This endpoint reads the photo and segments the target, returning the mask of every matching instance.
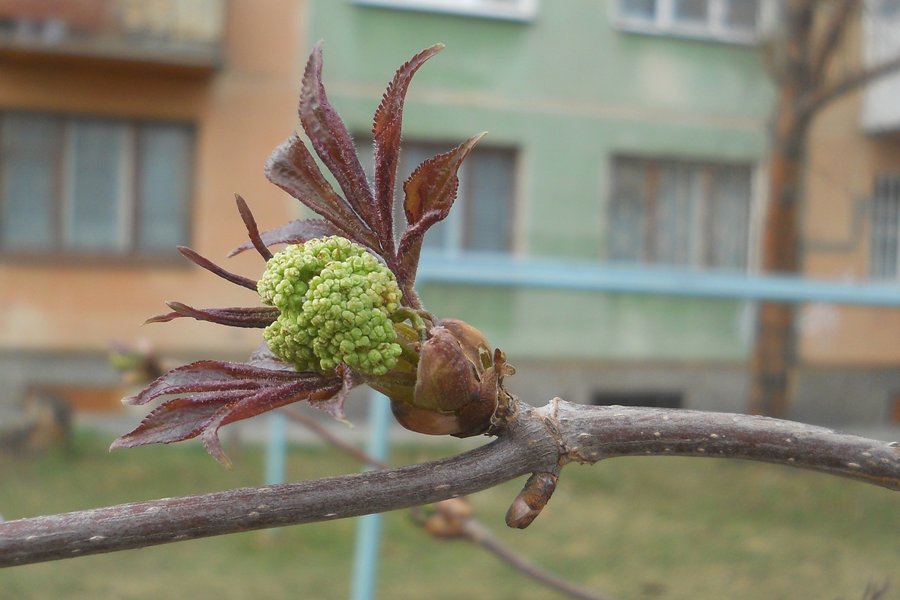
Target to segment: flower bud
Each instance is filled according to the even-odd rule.
[[[499,395],[497,385],[486,384],[482,375],[492,371],[488,342],[478,330],[463,321],[449,319],[437,321],[428,332],[428,338],[420,345],[415,384],[411,395],[395,388],[390,394],[394,415],[403,426],[417,432],[435,435],[452,435],[463,437],[480,434],[490,428],[492,416],[497,408]]]

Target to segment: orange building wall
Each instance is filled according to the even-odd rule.
[[[261,171],[266,157],[295,127],[295,107],[307,44],[305,37],[307,8],[304,0],[267,0],[264,11],[252,0],[233,0],[228,3],[224,68],[207,77],[148,66],[133,66],[80,60],[25,62],[0,59],[0,106],[116,116],[190,120],[197,126],[192,214],[191,247],[222,264],[226,252],[247,237],[234,207],[233,193],[239,192],[248,200],[262,228],[272,227],[298,215],[298,204],[266,181]],[[243,355],[259,341],[259,331],[226,328],[185,319],[176,325],[139,326],[145,317],[168,311],[163,302],[172,298],[197,306],[246,306],[259,304],[252,292],[236,287],[184,261],[171,265],[138,265],[124,261],[69,261],[53,259],[17,263],[12,257],[0,255],[0,350],[104,350],[112,339],[129,342],[144,337],[162,352],[212,352],[223,355]],[[249,252],[224,264],[230,270],[256,278],[262,269],[261,258]]]
[[[860,126],[861,93],[855,93],[837,101],[818,116],[811,131],[808,174],[805,183],[804,232],[804,265],[807,277],[833,280],[866,281],[869,273],[870,203],[876,175],[885,172],[900,172],[900,134],[876,137],[865,135]],[[895,308],[878,308],[825,305],[806,305],[801,310],[798,324],[800,328],[799,349],[802,362],[809,365],[896,366],[900,361],[900,312]]]

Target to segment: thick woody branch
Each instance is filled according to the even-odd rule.
[[[777,463],[842,476],[900,491],[900,444],[879,442],[811,426],[762,417],[691,411],[575,405],[556,399],[538,410],[519,403],[498,441],[455,457],[414,466],[258,488],[247,488],[190,497],[135,503],[59,515],[18,520],[0,524],[0,566],[10,566],[127,549],[263,528],[322,521],[406,508],[480,491],[527,473],[555,472],[566,461],[592,462],[617,456],[670,455],[736,458]]]
[[[602,459],[623,456],[668,455],[741,459],[773,463],[828,473],[900,491],[900,442],[888,443],[837,432],[826,428],[760,416],[636,407],[575,405],[555,398],[547,408],[565,446],[567,460],[592,463]]]

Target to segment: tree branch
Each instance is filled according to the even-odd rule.
[[[827,17],[827,22],[824,26],[824,31],[820,37],[820,42],[813,51],[810,60],[810,80],[815,85],[820,85],[827,70],[829,62],[839,46],[847,31],[852,25],[851,18],[854,13],[858,12],[861,4],[860,0],[840,0],[837,5],[831,7],[831,12]]]
[[[633,407],[576,405],[555,398],[548,406],[565,447],[565,455],[568,460],[589,463],[620,456],[669,455],[741,459],[774,463],[836,475],[900,491],[900,442],[889,443],[837,432],[830,429],[768,417],[711,412]]]
[[[844,77],[838,81],[829,85],[823,86],[805,98],[797,109],[797,113],[801,119],[810,118],[827,104],[841,96],[877,79],[891,74],[900,69],[900,55],[873,67],[865,68]]]
[[[247,488],[196,496],[135,503],[44,517],[23,519],[0,524],[0,566],[10,566],[148,546],[255,529],[323,521],[406,508],[480,491],[527,473],[549,473],[568,461],[592,462],[617,456],[670,455],[737,458],[777,463],[842,476],[900,491],[900,444],[880,442],[807,425],[763,417],[692,411],[575,405],[556,399],[538,410],[517,402],[497,441],[459,456],[414,466],[258,488]]]
[[[481,546],[517,570],[529,576],[547,586],[571,597],[583,600],[615,600],[612,597],[585,589],[555,575],[533,564],[511,550],[500,542],[492,533],[475,519],[466,519],[461,525],[463,537]]]

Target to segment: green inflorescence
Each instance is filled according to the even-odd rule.
[[[256,286],[262,301],[279,309],[280,315],[263,333],[269,347],[276,356],[292,364],[300,371],[331,371],[341,362],[369,375],[382,375],[395,366],[401,352],[390,315],[400,307],[401,293],[393,273],[361,246],[341,237],[332,236],[286,247],[269,259],[266,270]]]

